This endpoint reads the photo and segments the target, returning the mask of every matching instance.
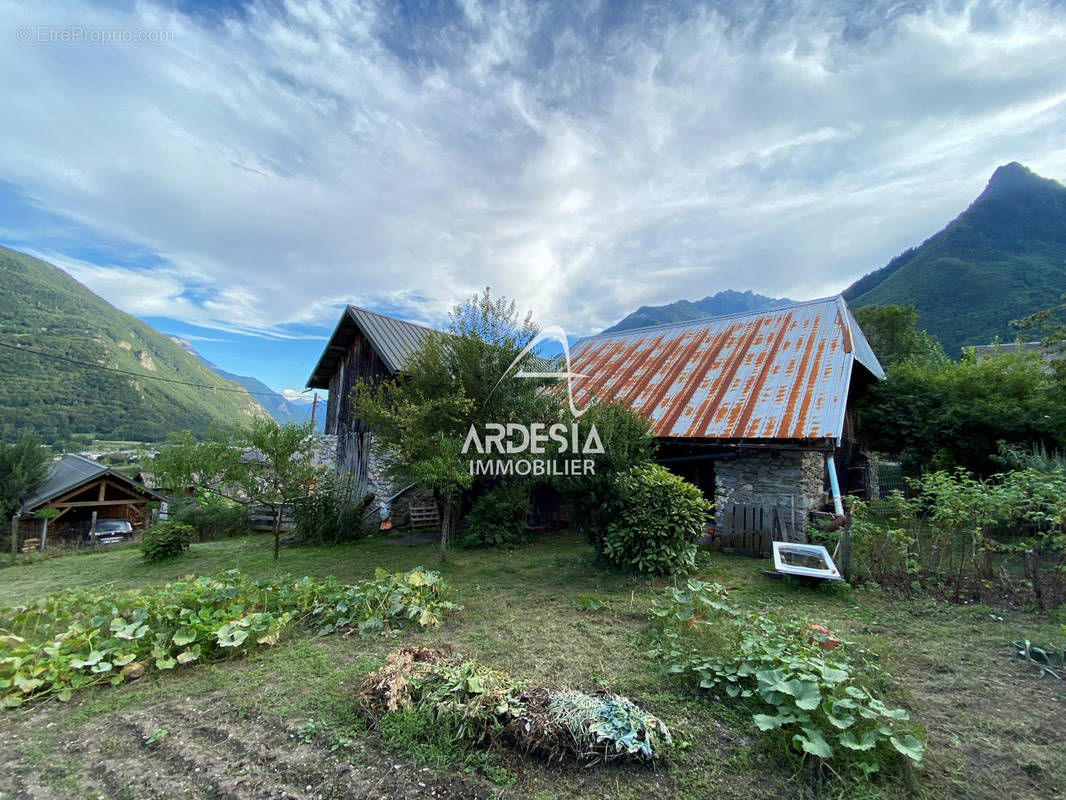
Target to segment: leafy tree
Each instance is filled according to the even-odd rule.
[[[982,475],[997,470],[992,458],[1000,441],[1028,447],[1035,444],[1061,448],[1066,442],[1066,407],[1062,379],[1049,371],[1040,355],[1000,352],[979,361],[970,350],[956,363],[944,357],[908,360],[888,366],[887,380],[872,387],[862,402],[860,417],[864,437],[873,449],[898,455],[913,469],[949,469],[959,465]]]
[[[0,519],[7,520],[15,513],[22,497],[38,488],[44,483],[50,461],[50,454],[33,434],[25,434],[14,444],[8,444],[0,441]]]
[[[281,425],[270,418],[254,418],[249,426],[212,427],[206,439],[199,441],[188,431],[170,435],[167,445],[162,447],[153,462],[153,470],[165,484],[174,488],[195,487],[236,501],[268,505],[273,513],[274,557],[279,558],[281,520],[286,507],[310,494],[322,471],[312,465],[312,444],[310,424],[299,425],[288,423]]]
[[[888,305],[884,306],[869,306],[857,309],[853,313],[882,366],[886,368],[909,359],[926,356],[939,352],[939,347],[934,337],[917,328],[918,316],[913,305]]]
[[[383,462],[390,478],[397,482],[414,482],[434,491],[442,515],[441,558],[446,559],[448,546],[463,506],[463,493],[472,487],[474,480],[461,453],[470,426],[493,422],[529,422],[545,418],[548,401],[538,393],[538,382],[530,380],[500,380],[538,330],[529,316],[520,318],[513,301],[492,298],[489,289],[454,307],[446,332],[432,332],[409,358],[397,379],[381,383],[363,382],[353,390],[354,413],[373,431],[372,445]]]
[[[1030,332],[1040,336],[1043,344],[1058,351],[1066,350],[1066,293],[1059,297],[1063,302],[1019,319],[1011,321],[1011,326],[1016,328],[1021,332]]]

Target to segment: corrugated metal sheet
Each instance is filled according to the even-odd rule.
[[[613,396],[651,419],[657,436],[667,438],[696,438],[734,440],[809,440],[841,437],[848,389],[856,360],[878,378],[885,374],[841,296],[768,310],[595,336],[579,340],[571,347],[571,371],[588,377],[574,380],[575,401],[580,408],[587,400],[590,389],[599,397]]]
[[[377,350],[379,354],[393,372],[398,372],[410,354],[418,348],[432,329],[349,305],[348,312]]]
[[[306,385],[310,388],[328,389],[330,378],[338,362],[342,360],[355,335],[355,330],[361,330],[376,350],[386,365],[393,373],[398,372],[411,352],[417,348],[431,329],[380,314],[356,306],[348,305]]]

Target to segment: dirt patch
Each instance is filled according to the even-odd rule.
[[[355,740],[336,750],[326,741],[304,741],[298,731],[278,724],[275,717],[239,717],[226,712],[219,696],[208,694],[100,717],[57,734],[49,731],[60,722],[54,709],[41,709],[7,729],[0,753],[0,797],[21,800],[59,800],[70,797],[135,798],[208,798],[289,800],[447,798],[498,798],[499,790],[484,782],[422,768],[383,753],[365,740]],[[47,741],[46,747],[24,743]]]

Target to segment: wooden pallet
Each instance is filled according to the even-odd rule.
[[[436,503],[424,503],[426,504],[411,505],[409,509],[411,524],[412,528],[439,526],[440,522],[439,512]]]

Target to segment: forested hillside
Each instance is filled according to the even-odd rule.
[[[1054,305],[1066,288],[1066,186],[1039,176],[1017,162],[997,168],[983,193],[958,217],[918,247],[906,251],[884,267],[865,276],[843,292],[852,308],[877,305],[913,305],[918,313],[918,325],[937,337],[949,355],[957,358],[962,346],[988,344],[996,337],[1010,342],[1018,333],[1009,326],[1010,321]]]
[[[161,441],[169,431],[183,429],[204,432],[212,420],[234,422],[266,413],[241,387],[216,375],[166,336],[107,303],[56,266],[0,246],[0,371],[0,437],[11,441],[23,431],[32,431],[49,443],[66,443],[76,434],[94,434],[100,438],[145,441]],[[27,348],[70,360],[43,357],[13,348]],[[125,370],[145,377],[115,373],[104,368]]]

